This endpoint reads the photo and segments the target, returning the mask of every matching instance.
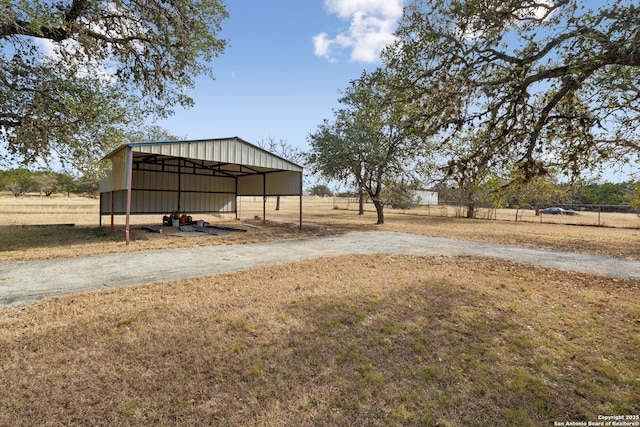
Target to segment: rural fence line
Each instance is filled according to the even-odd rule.
[[[640,229],[640,214],[627,205],[598,205],[576,204],[562,204],[552,206],[562,209],[558,211],[546,211],[540,208],[537,213],[535,208],[531,207],[521,208],[492,208],[484,206],[474,206],[474,219],[496,220],[518,222],[534,222],[550,224],[560,224]],[[463,202],[456,202],[447,201],[434,205],[417,206],[409,209],[395,209],[389,206],[385,206],[385,212],[397,214],[430,216],[435,217],[453,217],[464,218],[467,214],[467,204]],[[359,202],[358,198],[333,197],[333,208],[354,211],[359,210]],[[367,212],[375,212],[375,208],[370,201],[366,201],[363,208]]]

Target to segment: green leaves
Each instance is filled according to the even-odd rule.
[[[398,90],[390,76],[380,70],[370,73],[365,73],[348,87],[340,101],[344,107],[334,112],[334,122],[325,121],[316,132],[309,136],[311,151],[308,157],[308,163],[314,173],[319,173],[329,179],[343,181],[365,191],[376,206],[378,214],[378,223],[383,223],[384,192],[386,187],[403,180],[412,181],[420,165],[425,163],[426,145],[415,136],[412,131],[414,125],[411,112],[407,105],[394,102],[391,93]]]
[[[640,17],[639,9],[626,0],[614,0],[598,5],[598,10],[590,10],[577,0],[571,0],[550,4],[528,1],[467,0],[436,2],[414,1],[409,5],[398,30],[398,43],[385,52],[386,72],[395,76],[395,102],[407,106],[422,137],[436,142],[444,164],[455,165],[448,170],[469,172],[488,168],[500,173],[513,164],[518,165],[527,179],[554,166],[571,175],[579,174],[586,168],[595,168],[613,154],[602,145],[608,145],[620,154],[629,152],[628,141],[640,139],[637,123],[640,118],[640,91],[637,86],[640,58],[637,52],[637,28]]]
[[[227,42],[217,37],[222,21],[229,15],[219,0],[179,1],[169,2],[150,0],[132,2],[89,0],[62,0],[55,2],[36,0],[20,0],[14,3],[3,0],[0,21],[0,121],[0,147],[8,152],[17,160],[28,164],[40,159],[60,158],[64,161],[76,162],[79,158],[100,156],[106,148],[122,140],[124,128],[130,123],[142,121],[146,116],[167,117],[176,106],[191,106],[194,102],[185,92],[193,86],[195,77],[202,74],[213,77],[209,62],[224,51]]]

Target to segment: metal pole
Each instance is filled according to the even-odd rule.
[[[178,194],[177,211],[176,211],[178,215],[180,214],[181,206],[181,165],[182,163],[180,157],[178,160]]]
[[[263,224],[267,223],[266,222],[266,203],[267,199],[266,194],[266,174],[262,174],[263,180]]]
[[[127,178],[127,190],[126,213],[125,238],[126,244],[128,246],[130,242],[130,218],[131,206],[132,184],[132,174],[133,156],[131,148],[132,147],[128,147],[128,151],[127,153],[128,157]]]
[[[111,191],[111,195],[110,193],[111,199],[111,222],[110,227],[111,225],[110,232],[112,233],[114,232],[114,228],[115,204],[115,191]]]
[[[302,208],[303,188],[303,175],[301,171],[300,176],[300,181],[299,210],[299,229],[302,230]]]

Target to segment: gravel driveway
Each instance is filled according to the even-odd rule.
[[[381,253],[448,256],[469,255],[485,256],[550,267],[562,270],[598,274],[613,277],[640,279],[640,262],[622,259],[465,241],[392,232],[378,232],[374,231],[333,236],[280,241],[270,243],[224,246],[197,247],[193,248],[108,254],[74,258],[37,261],[0,263],[0,308],[29,304],[42,298],[115,287],[181,279],[237,271],[260,265],[280,264],[299,260],[348,254],[366,254]]]

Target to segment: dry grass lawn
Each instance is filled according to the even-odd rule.
[[[564,272],[478,257],[443,258],[375,255],[337,257],[248,270],[244,272],[46,299],[32,305],[0,310],[0,426],[80,426],[172,426],[176,425],[257,426],[415,425],[420,426],[547,426],[559,422],[598,421],[598,415],[640,415],[640,282]],[[294,209],[268,213],[269,223],[249,222],[262,228],[220,237],[181,238],[138,232],[128,249],[123,245],[121,233],[112,236],[94,225],[40,228],[0,226],[0,260],[31,259],[119,250],[139,250],[179,245],[228,244],[373,229],[395,230],[466,239],[584,251],[638,259],[638,230],[425,218],[391,214],[383,227],[372,226],[373,216],[329,209],[307,212],[302,232],[290,224],[295,217]],[[50,233],[44,244],[32,236],[36,233]]]
[[[103,227],[98,227],[97,201],[86,199],[47,198],[19,199],[0,197],[0,262],[77,256],[113,252],[148,250],[209,245],[239,244],[371,230],[389,230],[468,240],[578,252],[640,260],[640,228],[617,228],[524,222],[481,220],[405,214],[389,209],[384,226],[375,226],[376,216],[371,211],[360,217],[354,211],[336,210],[332,200],[313,197],[304,198],[303,229],[298,229],[298,198],[283,198],[282,210],[274,211],[275,201],[270,199],[267,206],[266,224],[253,218],[262,215],[262,202],[253,198],[242,198],[239,221],[232,216],[195,215],[197,219],[202,219],[214,224],[229,225],[247,228],[247,233],[233,233],[220,237],[178,238],[170,235],[172,227],[166,227],[163,234],[150,233],[139,228],[143,224],[159,225],[160,216],[132,216],[132,244],[126,248],[124,242],[123,217],[116,217],[115,234],[109,232],[109,217],[103,217]],[[75,227],[56,226],[36,227],[32,225],[71,224]],[[260,228],[246,227],[246,223]]]

